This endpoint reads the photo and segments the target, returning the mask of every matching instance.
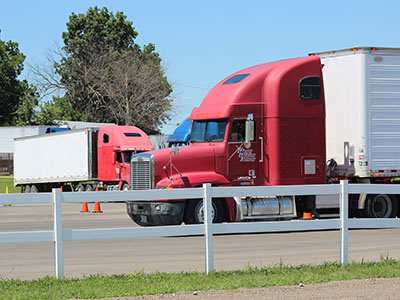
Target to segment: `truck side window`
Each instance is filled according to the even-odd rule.
[[[103,134],[103,143],[109,143],[109,135],[107,134]]]
[[[231,132],[229,140],[231,142],[244,142],[245,140],[245,124],[246,120],[244,119],[238,119],[233,121]],[[252,138],[252,141],[254,141],[254,135]]]
[[[117,156],[116,160],[118,163],[122,163],[122,153],[120,152],[116,152]]]
[[[299,90],[300,98],[303,99],[320,99],[321,95],[321,81],[320,77],[316,76],[309,76],[300,80],[299,85]]]
[[[229,84],[233,84],[238,83],[240,82],[248,76],[251,74],[238,74],[240,75],[236,75],[230,78],[223,83],[224,85]]]

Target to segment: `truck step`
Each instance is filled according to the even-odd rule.
[[[320,216],[318,217],[323,218],[339,218],[340,216],[340,214],[320,214]]]

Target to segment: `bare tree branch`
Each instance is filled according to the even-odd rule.
[[[172,90],[165,78],[160,64],[150,60],[146,60],[142,53],[136,49],[129,49],[121,53],[103,49],[99,47],[94,47],[98,50],[94,53],[89,51],[83,54],[77,59],[60,49],[51,53],[48,57],[48,66],[32,66],[32,72],[36,76],[40,93],[42,97],[58,92],[64,91],[71,106],[78,109],[80,113],[91,117],[95,120],[106,120],[123,125],[135,125],[150,133],[157,132],[159,127],[169,119],[172,99],[168,98]]]

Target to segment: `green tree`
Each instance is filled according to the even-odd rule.
[[[18,105],[16,109],[12,114],[13,118],[12,119],[12,125],[20,126],[35,125],[39,125],[41,124],[38,118],[40,111],[38,111],[38,96],[36,91],[36,87],[32,86],[28,86],[28,84],[26,81],[20,82],[24,88],[23,96],[22,94],[19,98]],[[53,124],[51,122],[44,124]]]
[[[29,89],[27,82],[18,80],[18,77],[21,73],[23,69],[23,63],[26,57],[19,50],[18,43],[10,41],[7,42],[0,40],[0,125],[5,126],[13,125],[14,123],[15,113],[20,103],[21,99],[25,96]]]
[[[65,45],[64,50],[73,57],[84,60],[86,59],[87,54],[102,53],[104,49],[119,50],[135,47],[134,39],[139,35],[135,30],[132,22],[126,20],[126,16],[121,12],[117,12],[115,15],[105,7],[100,10],[96,5],[94,8],[89,8],[86,15],[72,13],[67,24],[67,32],[63,32],[62,36]]]
[[[161,124],[169,120],[172,100],[169,96],[173,90],[168,82],[161,64],[161,60],[153,44],[146,45],[142,48],[134,42],[138,34],[133,26],[132,22],[126,20],[126,16],[121,12],[113,13],[104,8],[89,8],[86,14],[72,14],[67,25],[67,32],[63,32],[64,47],[62,49],[64,54],[59,62],[55,64],[55,73],[60,76],[60,83],[65,89],[64,97],[54,98],[53,105],[62,111],[63,119],[67,116],[73,120],[104,122],[114,122],[121,125],[135,125],[143,129],[147,132],[157,132]],[[151,115],[151,118],[142,118],[143,114]],[[123,101],[124,105],[117,105]],[[144,101],[148,105],[141,105]],[[151,81],[146,80],[152,77]]]

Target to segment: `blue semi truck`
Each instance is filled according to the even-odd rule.
[[[172,134],[168,136],[167,140],[168,144],[168,147],[176,147],[188,145],[190,138],[191,122],[188,117],[184,120],[183,120],[181,124],[176,128]]]

